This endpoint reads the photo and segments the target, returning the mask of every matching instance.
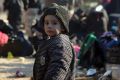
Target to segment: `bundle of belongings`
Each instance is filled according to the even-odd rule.
[[[26,56],[30,56],[33,52],[33,49],[31,44],[26,40],[22,31],[14,32],[13,28],[11,27],[13,26],[8,25],[2,20],[0,20],[0,56],[5,57],[7,57],[9,52],[11,52],[14,57],[24,56],[22,57]]]
[[[106,67],[105,66],[106,64],[105,53],[104,49],[103,49],[101,44],[94,34],[95,33],[92,33],[88,34],[83,43],[80,50],[78,57],[78,63],[77,68],[78,66],[77,71],[81,72],[77,75],[80,76],[81,76],[81,74],[88,77],[94,77],[98,80],[100,77],[103,78],[104,78],[103,75],[107,75],[104,77],[109,78],[113,77],[111,75],[112,72],[110,71],[106,71]],[[83,69],[83,73],[81,73],[82,71]]]
[[[105,49],[107,61],[109,63],[116,64],[120,64],[120,50],[119,52],[120,48],[120,34],[118,33],[114,34],[116,33],[110,32],[107,32],[103,33],[103,34],[100,39],[100,40],[103,45]]]

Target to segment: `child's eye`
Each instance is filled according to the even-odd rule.
[[[58,23],[56,22],[52,23],[55,25]]]
[[[49,23],[45,21],[44,24],[46,25],[50,24]]]

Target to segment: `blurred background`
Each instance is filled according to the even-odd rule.
[[[0,0],[0,74],[2,75],[3,72],[3,76],[0,76],[1,77],[6,77],[10,76],[14,74],[15,76],[16,71],[20,70],[21,71],[27,76],[31,77],[32,75],[32,69],[34,61],[34,55],[36,52],[38,48],[39,40],[43,38],[40,32],[42,32],[40,28],[39,20],[41,16],[43,10],[49,6],[50,4],[54,2],[63,6],[69,11],[70,22],[69,27],[70,31],[69,35],[72,43],[73,43],[77,55],[76,60],[77,61],[79,60],[78,55],[82,53],[81,52],[83,45],[87,42],[86,38],[89,34],[93,33],[92,36],[96,35],[95,36],[100,45],[102,44],[102,49],[97,51],[97,50],[93,52],[97,57],[96,56],[92,56],[92,58],[87,55],[87,59],[86,60],[86,55],[84,55],[83,62],[85,61],[89,63],[84,65],[85,66],[90,66],[89,68],[94,65],[92,62],[96,61],[97,64],[97,60],[100,61],[104,60],[104,56],[105,54],[105,60],[107,60],[107,62],[103,62],[100,64],[104,66],[99,67],[99,65],[95,68],[106,69],[103,71],[112,70],[113,76],[118,79],[114,80],[119,80],[120,74],[120,44],[120,0]],[[94,45],[96,44],[95,41],[93,46],[91,44],[86,54],[92,55],[92,51],[90,47],[92,47],[96,48]],[[110,65],[109,65],[105,68],[106,63],[110,63]],[[99,52],[103,51],[104,54],[103,54]],[[91,63],[89,62],[90,60],[88,59],[91,59]],[[98,57],[101,55],[102,55],[102,57]],[[110,73],[110,78],[111,76],[111,71]],[[11,73],[7,75],[6,76],[7,73]],[[89,39],[88,42],[89,44]],[[110,80],[112,79],[107,79]]]

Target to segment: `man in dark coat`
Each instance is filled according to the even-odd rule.
[[[8,13],[8,18],[7,18],[9,23],[14,29],[16,32],[22,23],[22,18],[24,9],[26,9],[25,5],[27,5],[27,0],[23,2],[23,0],[5,0],[3,4],[4,8],[4,11],[6,11],[7,9]]]

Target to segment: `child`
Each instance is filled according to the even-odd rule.
[[[68,27],[69,21],[68,11],[65,8],[54,3],[53,4],[44,10],[43,14],[40,20],[42,26],[43,24],[43,29],[47,37],[39,46],[39,48],[37,52],[35,57],[35,61],[33,69],[33,79],[36,80],[72,80],[74,79],[73,75],[74,61],[74,54],[73,49],[68,36],[66,35],[69,31]]]

